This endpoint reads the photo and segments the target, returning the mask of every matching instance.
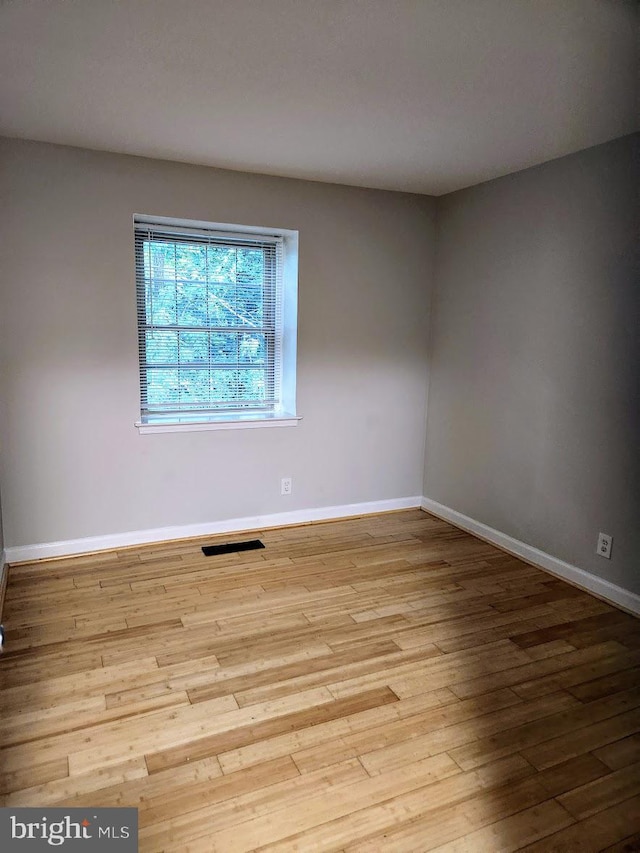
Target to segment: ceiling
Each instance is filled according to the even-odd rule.
[[[276,175],[438,195],[508,173],[627,134],[638,128],[638,6],[635,0],[0,0],[0,133],[4,135]]]

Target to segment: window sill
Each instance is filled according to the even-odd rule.
[[[200,420],[189,418],[170,420],[159,418],[148,421],[137,421],[135,425],[140,434],[205,431],[216,430],[266,428],[296,426],[302,417],[284,413],[277,415],[272,414],[230,415],[222,415],[216,418],[204,417]]]

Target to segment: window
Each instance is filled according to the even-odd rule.
[[[143,431],[154,432],[182,428],[200,429],[245,426],[295,424],[295,345],[296,341],[297,231],[274,231],[136,216],[134,220],[140,379],[141,417],[137,425]]]

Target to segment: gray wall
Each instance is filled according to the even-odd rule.
[[[633,591],[640,592],[640,357],[640,284],[637,261],[638,217],[638,137],[628,137],[437,200],[436,289],[433,306],[429,401],[425,465],[425,495],[509,535]],[[610,562],[594,554],[598,530],[614,535],[613,555]]]
[[[484,523],[639,593],[640,479],[637,439],[640,429],[638,345],[639,284],[632,257],[637,219],[631,137],[439,199],[434,199],[238,173],[14,140],[0,141],[2,171],[0,359],[0,469],[6,546],[13,546],[356,502],[424,494]],[[139,416],[132,227],[133,212],[300,229],[298,400],[303,423],[297,428],[140,436],[132,424]],[[594,554],[599,529],[615,536],[610,563]],[[427,351],[434,239],[437,251],[431,355]],[[291,498],[278,495],[280,476],[295,479]],[[426,376],[430,376],[424,484]]]
[[[0,415],[1,464],[6,546],[14,546],[174,525],[199,523],[305,508],[420,495],[422,490],[429,290],[431,278],[434,201],[424,197],[275,178],[6,139],[0,143],[3,172],[0,241],[2,247],[1,390],[6,404]],[[298,410],[305,420],[297,427],[139,436],[133,424],[139,415],[132,216],[136,213],[300,229]],[[293,496],[280,497],[280,477],[293,476]]]
[[[1,485],[0,487],[0,578],[3,563],[3,559],[2,555],[4,547],[3,519],[2,512]],[[5,411],[5,403],[2,384],[0,382],[0,423],[2,422]],[[2,459],[4,452],[2,435],[0,433],[0,463]],[[0,249],[0,289],[2,280],[1,267],[1,261],[3,254],[2,246]],[[0,328],[2,323],[3,305],[0,299]],[[0,194],[0,205],[2,205],[2,197]],[[0,380],[2,376],[0,361]]]

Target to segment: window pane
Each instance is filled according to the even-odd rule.
[[[200,281],[177,281],[177,321],[179,325],[197,326],[208,327],[207,309],[206,288]]]
[[[174,404],[178,402],[178,369],[151,369],[147,371],[147,400],[149,405],[153,406],[161,404]]]
[[[179,378],[180,384],[180,402],[183,404],[207,404],[209,400],[209,371],[201,369],[181,369]]]
[[[236,301],[236,306],[239,318],[238,322],[242,325],[255,326],[260,327],[263,323],[263,287],[250,286],[238,289]]]
[[[170,331],[146,331],[146,359],[148,363],[178,363],[178,354],[177,333]]]
[[[231,333],[211,332],[211,360],[215,363],[236,363],[238,356],[238,337],[236,333]]]
[[[216,284],[209,287],[209,321],[211,326],[234,326],[240,323],[236,309],[235,286],[231,285],[222,285]]]
[[[237,399],[237,371],[231,370],[211,370],[211,377],[212,399],[215,401],[231,401]]]
[[[242,364],[264,364],[266,361],[266,340],[264,334],[249,332],[239,334],[239,362]]]
[[[180,363],[204,362],[208,363],[209,355],[209,332],[179,332],[180,352]]]
[[[197,280],[202,282],[206,281],[207,254],[205,245],[194,245],[178,243],[175,248],[177,279]]]
[[[145,271],[145,276],[157,279],[175,279],[175,244],[171,242],[151,241],[145,241],[144,245]]]
[[[208,266],[208,277],[210,282],[229,283],[234,283],[236,279],[236,250],[232,248],[217,246],[207,246]]]
[[[238,249],[237,254],[237,283],[262,283],[264,275],[264,252],[260,249]]]
[[[150,311],[147,312],[152,325],[174,325],[176,322],[176,291],[174,281],[157,280],[153,279],[151,283],[150,288]]]
[[[242,369],[238,371],[239,393],[239,398],[245,400],[261,400],[265,398],[266,394],[266,376],[264,370],[254,369]]]

